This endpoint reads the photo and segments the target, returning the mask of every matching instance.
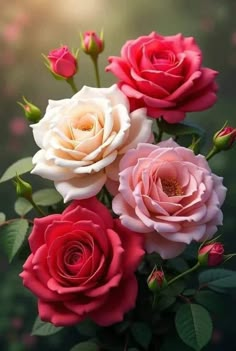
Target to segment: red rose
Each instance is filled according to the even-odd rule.
[[[77,61],[75,57],[69,50],[67,46],[62,46],[61,48],[55,49],[50,52],[47,57],[50,62],[51,66],[51,71],[56,74],[62,77],[67,78],[74,76],[77,71]]]
[[[208,266],[216,266],[222,263],[224,256],[224,248],[222,244],[217,242],[203,246],[199,251],[198,254],[198,259],[200,263],[200,264]]]
[[[137,282],[134,273],[144,253],[142,238],[136,233],[130,231],[122,226],[119,220],[113,220],[107,208],[95,198],[75,201],[61,214],[57,214],[35,219],[33,230],[29,238],[30,248],[32,252],[24,264],[22,275],[24,285],[32,291],[38,298],[38,307],[40,318],[57,326],[73,325],[88,317],[95,321],[98,325],[106,326],[121,321],[125,313],[134,307],[137,294]]]
[[[126,42],[121,51],[121,57],[109,57],[110,65],[105,69],[112,72],[119,80],[120,89],[126,94],[130,101],[132,110],[142,107],[147,107],[148,115],[154,118],[163,117],[168,123],[175,123],[179,122],[185,118],[185,113],[188,112],[204,110],[210,107],[215,103],[217,86],[215,82],[216,71],[208,68],[202,67],[202,53],[192,37],[185,38],[180,34],[172,36],[162,36],[154,32],[147,36],[142,36],[135,40],[131,40]]]

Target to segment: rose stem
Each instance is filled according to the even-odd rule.
[[[75,84],[73,77],[66,79],[67,83],[69,84],[72,89],[73,92],[76,93],[78,92],[78,90]]]
[[[91,57],[91,58],[93,62],[95,72],[96,80],[97,87],[100,88],[101,86],[100,82],[100,78],[98,64],[98,58],[97,56],[95,57]]]
[[[183,272],[169,281],[168,282],[168,286],[177,280],[190,273],[197,269],[200,265],[200,264],[198,261],[193,267]]]
[[[47,216],[46,215],[46,213],[34,202],[32,198],[27,200],[32,204],[32,205],[35,210],[43,217]]]
[[[213,147],[207,155],[206,158],[207,161],[211,159],[214,155],[218,153],[219,151],[214,145]]]

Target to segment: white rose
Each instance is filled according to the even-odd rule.
[[[109,178],[113,180],[118,179],[118,161],[127,150],[135,147],[140,142],[146,142],[150,140],[152,134],[151,129],[152,121],[147,118],[145,109],[139,109],[131,113],[129,111],[129,104],[125,95],[118,88],[116,84],[108,88],[93,88],[85,86],[71,98],[55,101],[49,101],[45,116],[36,124],[32,125],[35,142],[42,149],[33,156],[34,168],[32,172],[53,181],[57,190],[63,197],[65,202],[74,199],[85,199],[97,194]]]

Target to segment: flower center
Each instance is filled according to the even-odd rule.
[[[162,188],[165,193],[168,197],[174,196],[178,196],[183,195],[183,192],[181,187],[177,181],[175,179],[171,178],[163,178],[165,179],[161,179]]]

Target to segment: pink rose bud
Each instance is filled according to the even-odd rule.
[[[81,45],[84,52],[89,55],[93,57],[97,57],[104,49],[103,33],[100,34],[100,37],[97,35],[95,31],[88,31],[81,35]]]
[[[224,248],[222,244],[223,243],[216,242],[204,246],[199,250],[198,255],[198,260],[201,265],[208,266],[216,266],[222,263],[224,256]]]
[[[67,79],[72,77],[76,74],[77,70],[77,57],[70,52],[67,46],[62,46],[61,48],[55,49],[49,52],[47,58],[50,64],[50,69],[52,73],[56,75],[64,78]]]
[[[30,102],[24,97],[23,98],[23,102],[25,103],[18,102],[19,105],[23,108],[25,115],[25,116],[29,122],[36,123],[41,119],[41,111],[38,107],[34,105]]]
[[[236,139],[236,128],[230,127],[223,127],[221,130],[214,135],[213,140],[214,145],[219,151],[223,150],[227,150],[231,148],[233,145]]]
[[[150,290],[155,293],[159,291],[164,287],[162,286],[166,286],[167,283],[164,274],[164,272],[155,268],[154,268],[150,275],[149,276],[147,280],[147,283]]]

